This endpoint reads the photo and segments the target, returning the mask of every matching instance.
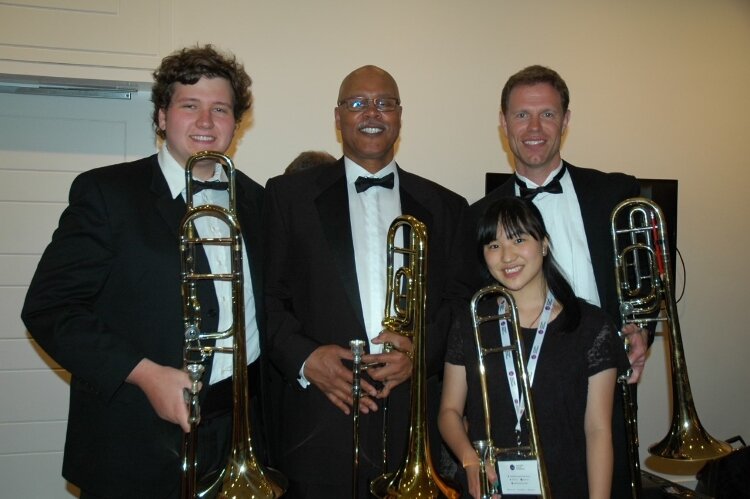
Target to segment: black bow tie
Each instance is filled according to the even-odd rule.
[[[521,180],[515,175],[515,181],[519,188],[521,198],[531,200],[538,194],[545,192],[556,194],[562,193],[563,191],[560,181],[566,170],[564,166],[563,167],[548,184],[535,188],[530,188]]]
[[[375,177],[363,177],[361,176],[356,179],[355,184],[356,192],[360,193],[365,191],[371,187],[377,186],[389,189],[392,189],[394,185],[394,172],[379,178]]]
[[[198,180],[192,180],[193,188],[193,195],[205,189],[222,190],[224,191],[228,189],[229,183],[220,181],[210,181],[206,182]]]

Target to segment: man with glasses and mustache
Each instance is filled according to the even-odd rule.
[[[451,315],[444,293],[453,274],[460,237],[459,222],[467,203],[462,197],[430,181],[404,171],[393,159],[400,130],[402,109],[397,83],[389,73],[375,66],[364,66],[348,74],[341,85],[334,113],[336,125],[341,134],[344,155],[336,163],[268,180],[265,208],[267,317],[270,359],[284,378],[280,402],[281,443],[280,468],[290,480],[289,495],[306,498],[351,497],[353,480],[352,383],[350,340],[363,339],[368,346],[363,362],[380,364],[363,378],[360,424],[360,450],[357,497],[368,497],[369,482],[386,471],[392,472],[402,463],[409,423],[411,360],[412,343],[403,336],[381,331],[386,290],[386,234],[393,219],[407,213],[426,224],[428,233],[427,326],[427,385],[430,416],[435,418],[439,399],[438,382]],[[389,396],[388,470],[382,470],[382,401]],[[396,349],[388,353],[381,352],[384,342],[393,343]],[[435,430],[432,454],[438,455],[439,441]]]

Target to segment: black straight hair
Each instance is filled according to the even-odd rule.
[[[543,257],[542,272],[548,287],[563,307],[563,331],[572,331],[579,325],[581,312],[578,300],[571,286],[560,270],[553,256],[552,245],[541,214],[537,207],[530,201],[515,197],[506,197],[496,201],[487,208],[477,224],[477,249],[479,258],[487,284],[496,282],[488,270],[484,257],[484,246],[497,238],[498,227],[503,227],[508,238],[514,238],[523,235],[527,235],[541,242],[546,238],[549,242],[548,254]]]

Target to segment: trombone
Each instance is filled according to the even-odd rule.
[[[427,434],[425,385],[426,380],[425,335],[427,256],[427,227],[411,215],[403,215],[396,218],[390,226],[387,237],[387,290],[383,323],[384,328],[411,338],[413,348],[411,386],[409,442],[405,459],[400,468],[392,473],[385,473],[372,481],[370,485],[370,492],[378,498],[442,498],[455,499],[459,497],[458,492],[450,487],[441,479],[432,465]],[[394,263],[396,253],[403,255],[405,264],[396,270]],[[404,231],[404,247],[398,247],[395,242],[398,231]]]
[[[277,498],[283,494],[286,486],[284,477],[274,470],[264,469],[253,454],[250,430],[242,266],[242,238],[236,211],[235,169],[232,161],[228,156],[212,151],[204,151],[191,155],[185,166],[187,211],[180,226],[181,282],[185,336],[183,351],[184,368],[189,374],[192,385],[185,395],[189,411],[190,432],[183,436],[181,463],[181,498],[211,497],[218,492],[220,498]],[[233,416],[231,450],[228,465],[209,484],[200,484],[197,475],[197,453],[196,444],[197,428],[200,422],[199,383],[215,353],[233,354]],[[206,332],[201,329],[201,316],[196,283],[204,281],[227,281],[231,283],[232,323],[225,331]],[[196,164],[207,159],[222,163],[228,176],[229,209],[214,205],[193,206],[193,169]],[[229,247],[231,252],[230,272],[220,274],[202,273],[197,270],[197,248],[210,245]],[[229,228],[229,237],[199,238],[194,222],[200,217],[214,217],[224,222]],[[231,347],[216,346],[214,342],[228,338],[234,339]]]
[[[632,322],[641,326],[647,322],[664,321],[668,330],[673,409],[671,426],[666,437],[649,448],[649,453],[662,458],[685,461],[694,461],[718,458],[731,452],[732,446],[716,439],[706,432],[697,416],[690,387],[678,317],[673,293],[670,258],[665,219],[660,207],[651,200],[639,197],[625,200],[616,206],[611,215],[611,229],[615,252],[615,267],[616,283],[622,324]],[[637,428],[630,427],[630,446],[635,452],[630,458],[638,463]],[[634,412],[629,418],[627,412],[633,409],[631,400],[631,407],[626,409],[626,424],[636,420]],[[663,304],[665,317],[658,316]]]
[[[487,475],[487,463],[494,467],[499,454],[519,451],[538,462],[538,475],[542,499],[552,498],[541,446],[529,378],[527,373],[523,341],[519,327],[518,313],[513,296],[501,285],[490,285],[479,290],[472,298],[470,306],[474,334],[477,351],[484,416],[486,439],[472,442],[479,458],[480,466],[480,498],[490,499],[492,495],[500,493],[489,481]],[[485,358],[490,355],[507,352],[511,352],[521,388],[525,405],[524,416],[529,429],[529,445],[503,448],[495,446],[491,434],[492,424]],[[510,346],[496,346],[486,347],[481,334],[481,327],[485,322],[506,322],[512,332]],[[480,315],[479,304],[490,298],[505,300],[505,308],[489,315]]]

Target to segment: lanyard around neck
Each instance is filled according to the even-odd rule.
[[[529,378],[529,386],[531,387],[533,383],[535,371],[540,355],[542,345],[554,302],[554,297],[551,291],[548,290],[542,313],[539,322],[532,347],[527,365],[527,371]],[[523,397],[519,390],[514,361],[512,351],[506,350],[504,354],[505,368],[511,395],[514,405],[517,419],[516,432],[520,434],[520,423],[525,407]],[[511,344],[507,321],[502,319],[499,324],[502,345],[506,347]],[[499,304],[498,312],[501,316],[505,311],[506,304],[504,300]],[[522,357],[518,362],[523,362]]]

